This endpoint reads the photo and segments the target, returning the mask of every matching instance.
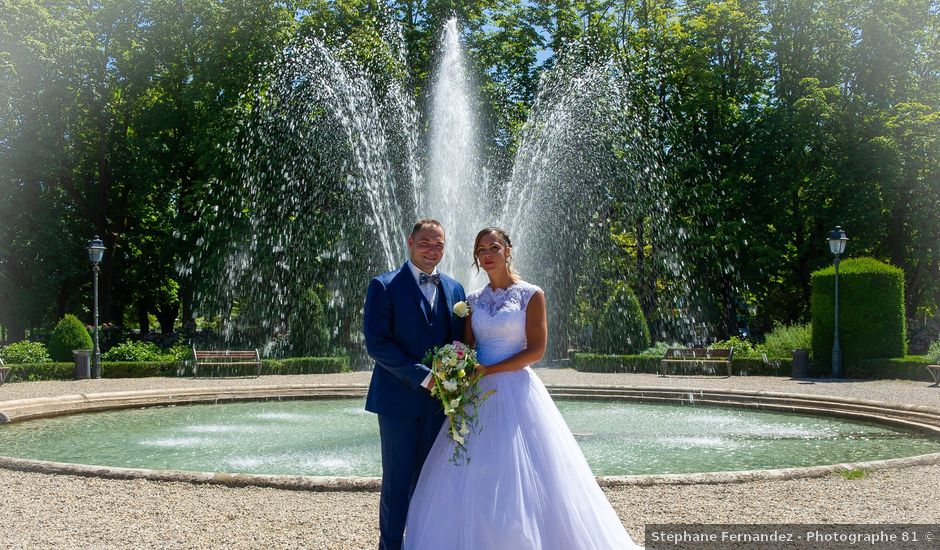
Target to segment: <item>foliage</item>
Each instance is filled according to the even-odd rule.
[[[669,348],[680,348],[684,346],[674,343],[670,344],[666,342],[658,342],[652,346],[638,353],[637,356],[641,357],[658,358],[663,358]]]
[[[865,359],[844,363],[844,376],[850,378],[873,379],[896,379],[926,381],[933,381],[926,367],[931,361],[924,356],[906,356],[898,358],[887,358]],[[818,372],[816,373],[828,377],[828,371]]]
[[[726,349],[733,348],[733,358],[753,358],[762,357],[764,354],[763,350],[754,344],[750,340],[739,338],[741,337],[733,336],[728,339],[721,341],[717,341],[708,346],[711,349]]]
[[[24,341],[13,343],[3,347],[0,351],[0,356],[7,365],[11,364],[30,363],[42,363],[53,362],[45,345],[41,343],[24,340]]]
[[[54,361],[69,361],[74,359],[72,350],[93,350],[93,343],[91,337],[83,323],[73,315],[69,314],[63,317],[58,323],[53,331],[50,339],[49,350],[50,355]]]
[[[329,350],[330,340],[330,334],[325,309],[321,298],[314,289],[307,289],[295,309],[290,325],[289,342],[292,355],[297,356],[316,356],[325,354]]]
[[[661,357],[653,357],[637,355],[610,355],[575,353],[571,360],[571,367],[581,372],[618,373],[639,373],[658,374],[662,373]],[[768,376],[787,376],[791,372],[792,366],[790,359],[774,359],[767,361],[757,358],[735,358],[732,363],[732,370],[735,375]],[[669,371],[673,374],[702,374],[702,369],[700,365],[686,368],[672,366]],[[715,374],[726,374],[722,371]]]
[[[102,378],[177,377],[187,377],[193,374],[185,362],[164,360],[139,362],[121,361],[102,362]],[[347,357],[301,357],[277,360],[262,360],[262,375],[322,374],[329,373],[349,372],[349,361]],[[13,365],[9,381],[70,380],[74,378],[74,362],[34,363]]]
[[[52,380],[70,380],[74,378],[75,370],[74,361],[70,362],[58,362],[28,363],[13,365],[8,381],[29,381]]]
[[[768,357],[789,357],[793,350],[799,349],[808,350],[812,350],[812,329],[809,323],[804,324],[784,325],[777,323],[771,332],[765,335],[765,341],[760,348]]]
[[[136,341],[126,341],[110,349],[102,355],[102,361],[129,362],[142,362],[163,361],[168,359],[167,354],[163,353],[156,344],[150,342]]]
[[[870,258],[859,258],[841,261],[839,273],[839,329],[843,363],[847,364],[861,359],[903,357],[907,352],[906,325],[904,311],[904,273],[899,269]],[[830,365],[834,334],[834,298],[835,276],[834,268],[828,267],[812,273],[812,338],[814,362],[822,366]]]
[[[838,473],[843,479],[848,480],[864,479],[867,475],[867,472],[862,469],[853,469],[849,470],[842,470]]]
[[[940,339],[931,343],[928,348],[926,355],[927,359],[934,364],[940,364]]]
[[[262,374],[278,375],[301,374],[314,374],[350,372],[349,358],[344,356],[338,357],[299,357],[283,359],[263,359],[262,364]]]
[[[937,310],[940,302],[940,94],[940,12],[935,1],[886,2],[782,1],[659,2],[440,1],[310,0],[298,3],[246,0],[47,2],[0,1],[0,300],[0,322],[14,342],[51,325],[67,311],[86,309],[92,283],[80,247],[94,231],[108,248],[100,275],[102,321],[150,332],[152,317],[164,334],[195,322],[198,297],[213,293],[223,271],[220,265],[189,266],[189,258],[222,248],[201,230],[216,221],[198,206],[213,193],[241,193],[231,146],[284,45],[297,38],[320,37],[371,76],[377,87],[406,82],[419,105],[426,104],[441,26],[450,16],[458,17],[480,97],[481,141],[496,188],[509,179],[513,159],[541,79],[570,59],[577,70],[598,58],[621,77],[616,86],[627,124],[613,125],[604,139],[620,155],[625,136],[636,132],[659,150],[645,161],[664,168],[658,187],[600,172],[612,194],[591,224],[605,228],[580,269],[577,310],[589,318],[603,308],[609,286],[626,283],[633,288],[656,339],[687,339],[676,319],[694,318],[707,338],[728,338],[745,322],[753,335],[814,318],[812,272],[832,264],[824,233],[839,223],[850,233],[849,254],[886,260],[904,271],[904,315]],[[230,304],[206,303],[200,313],[231,327],[232,309],[243,304],[245,325],[271,322],[271,333],[287,329],[249,310],[248,291],[239,287]],[[325,311],[343,346],[356,342],[358,304],[346,304],[344,311]],[[327,224],[291,243],[316,265],[336,228]],[[298,284],[287,275],[271,284],[296,284],[290,303],[331,276],[331,266],[323,265]],[[343,222],[350,243],[367,243],[368,229]],[[318,349],[323,334],[317,328],[299,348]],[[386,38],[401,32],[406,47],[399,53]],[[325,154],[309,144],[286,154]],[[556,331],[551,343],[565,349],[564,335]],[[335,204],[338,217],[357,205]],[[366,274],[379,270],[371,263],[356,271]],[[675,272],[690,283],[677,284]]]
[[[636,353],[649,347],[650,341],[649,331],[643,311],[635,294],[627,286],[622,286],[611,295],[593,328],[592,349],[597,352],[604,353]]]

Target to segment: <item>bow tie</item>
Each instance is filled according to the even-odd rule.
[[[438,273],[432,274],[430,275],[426,273],[419,273],[419,284],[424,285],[429,283],[435,285],[440,285],[440,274]]]

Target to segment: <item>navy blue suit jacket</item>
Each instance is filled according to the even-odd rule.
[[[406,262],[402,267],[375,277],[368,287],[364,313],[364,333],[367,352],[376,361],[366,402],[366,410],[378,414],[402,417],[419,417],[432,399],[429,391],[420,385],[430,371],[421,362],[428,349],[450,342],[434,340],[428,318],[427,303]],[[441,284],[437,292],[444,292],[452,340],[462,340],[464,333],[464,319],[453,314],[453,304],[466,299],[464,288],[455,280],[441,273]]]

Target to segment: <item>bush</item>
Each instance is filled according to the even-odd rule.
[[[329,373],[350,372],[349,361],[348,357],[341,356],[339,357],[301,357],[282,359],[266,359],[262,361],[262,374],[278,375],[299,374],[316,374]]]
[[[638,353],[638,357],[661,358],[665,357],[666,351],[670,348],[682,348],[682,345],[675,343],[670,344],[665,342],[658,342],[652,346]]]
[[[653,357],[637,355],[607,355],[575,353],[571,360],[572,368],[581,372],[610,373],[641,373],[658,374],[662,372],[661,357]],[[732,363],[732,370],[735,375],[768,376],[789,376],[792,369],[792,361],[788,358],[766,360],[759,358],[735,358]],[[714,367],[704,366],[700,364],[674,365],[670,367],[671,374],[699,374],[712,373],[720,375],[726,374],[723,364],[717,371]]]
[[[10,344],[0,349],[0,356],[6,364],[39,363],[44,363],[51,362],[52,360],[45,345],[41,343],[25,340],[23,341]]]
[[[926,354],[926,358],[933,364],[940,364],[940,339],[930,344]]]
[[[78,318],[70,314],[62,318],[56,326],[50,338],[49,351],[50,355],[54,361],[65,362],[74,360],[72,350],[82,349],[89,350],[93,349],[92,339],[87,330]]]
[[[291,319],[288,341],[293,356],[317,356],[327,353],[330,342],[330,335],[324,306],[320,297],[314,289],[308,289],[303,295]]]
[[[597,354],[575,353],[571,359],[571,366],[576,370],[582,372],[609,373],[646,373],[657,374],[661,372],[661,357],[652,357],[636,355],[607,355]]]
[[[102,355],[102,361],[140,362],[163,361],[170,358],[160,350],[156,344],[150,342],[136,341],[126,341],[115,346]]]
[[[29,363],[12,365],[9,381],[69,380],[73,379],[75,370],[74,367],[74,361],[70,362],[61,362]]]
[[[593,351],[601,353],[622,353],[631,354],[639,352],[649,347],[651,341],[648,326],[638,299],[629,287],[624,286],[616,290],[605,305],[593,330],[591,347]]]
[[[709,349],[733,349],[733,358],[760,358],[766,356],[763,350],[748,340],[733,336],[728,339],[723,341],[717,341],[708,346]]]
[[[907,349],[904,304],[904,274],[902,270],[868,257],[842,261],[840,265],[840,341],[844,365],[867,359],[905,357]],[[834,267],[829,267],[813,273],[811,277],[812,347],[814,363],[822,367],[831,366],[831,354],[834,332]]]
[[[883,358],[862,360],[845,364],[845,376],[849,378],[895,379],[926,381],[933,381],[925,366],[931,363],[927,356],[906,356],[901,358]]]
[[[186,362],[166,360],[162,361],[136,362],[102,362],[102,378],[177,377],[187,377],[192,375],[191,365]],[[305,374],[350,372],[348,357],[309,357],[262,361],[262,374],[268,375],[277,374]],[[13,364],[9,381],[64,380],[71,380],[74,376],[74,362]],[[254,368],[233,372],[228,375],[254,375]]]
[[[772,331],[766,335],[764,344],[761,347],[768,357],[790,357],[793,350],[799,349],[812,350],[812,329],[811,324],[782,325],[777,323]]]
[[[127,361],[102,362],[102,378],[122,378],[165,377],[188,376],[190,372],[183,363],[171,360],[160,360],[156,361],[133,362]]]

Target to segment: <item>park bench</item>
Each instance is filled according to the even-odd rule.
[[[937,387],[940,386],[940,365],[927,365],[926,368],[932,377],[934,381],[933,387]]]
[[[11,367],[6,367],[2,358],[0,358],[0,386],[4,383],[8,376],[11,371]]]
[[[732,376],[732,370],[733,348],[725,349],[687,348],[668,348],[662,360],[662,376],[670,376],[670,367],[692,364],[714,365],[716,367],[722,364],[726,366],[728,376]]]
[[[252,367],[253,377],[260,377],[262,364],[258,350],[198,350],[193,346],[194,363],[193,368],[193,377],[207,377],[226,376],[231,377],[229,373],[240,370],[241,367]],[[240,375],[246,377],[252,375]]]

